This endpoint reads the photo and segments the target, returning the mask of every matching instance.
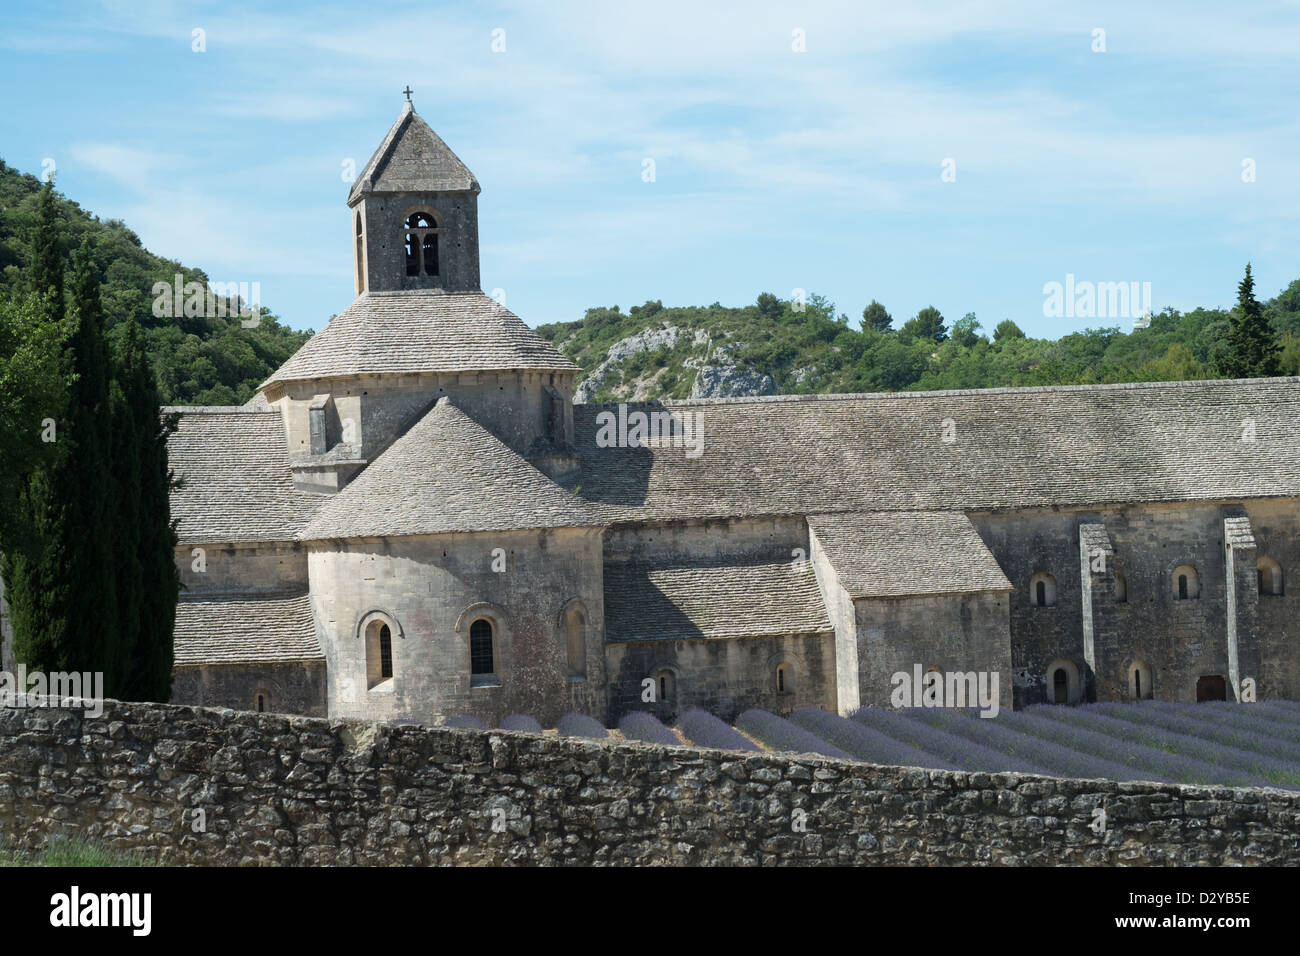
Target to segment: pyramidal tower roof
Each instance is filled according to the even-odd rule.
[[[445,143],[415,111],[411,102],[407,99],[400,115],[352,187],[348,199],[349,206],[366,195],[376,193],[405,193],[467,191],[479,193],[480,186],[473,174]]]

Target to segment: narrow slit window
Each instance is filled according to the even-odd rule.
[[[385,623],[380,630],[380,672],[381,679],[387,679],[393,676],[391,629]]]
[[[490,675],[494,673],[493,645],[493,630],[492,625],[488,620],[480,619],[473,622],[470,631],[471,675]]]

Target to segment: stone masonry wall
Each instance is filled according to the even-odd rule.
[[[1084,647],[1079,525],[1102,524],[1113,546],[1113,565],[1127,580],[1126,601],[1111,604],[1115,630],[1116,673],[1126,674],[1133,661],[1145,661],[1151,668],[1154,696],[1159,700],[1195,702],[1198,678],[1209,675],[1229,676],[1224,517],[1244,510],[1256,530],[1259,556],[1271,557],[1283,566],[1286,594],[1258,597],[1258,638],[1250,638],[1248,646],[1257,647],[1262,677],[1257,676],[1262,696],[1288,698],[1300,695],[1300,656],[1294,652],[1299,591],[1289,585],[1300,571],[1300,524],[1293,504],[1267,501],[1246,503],[1220,502],[1167,503],[1076,511],[1050,509],[970,516],[980,534],[1013,585],[1010,619],[1015,708],[1048,701],[1048,665],[1059,659],[1072,660],[1081,675],[1087,672]],[[1180,565],[1192,565],[1199,576],[1200,596],[1193,600],[1176,600],[1172,573]],[[1033,607],[1031,580],[1044,571],[1055,577],[1056,605]],[[1099,599],[1094,599],[1094,613],[1100,613]]]
[[[577,710],[603,718],[605,713],[604,620],[600,541],[597,530],[556,529],[550,530],[433,535],[311,544],[309,563],[314,611],[327,664],[328,714],[337,717],[384,719],[411,718],[432,722],[436,716],[473,715],[491,727],[513,712],[529,714],[551,727],[562,713]],[[586,613],[586,680],[570,680],[562,614],[577,599]],[[377,619],[390,626],[393,677],[370,686],[364,629]],[[495,680],[476,682],[471,673],[469,633],[473,620],[488,619],[493,627]],[[502,565],[494,564],[494,549],[501,549]]]
[[[808,756],[758,755],[634,744],[605,744],[537,735],[422,728],[159,705],[106,702],[103,716],[93,720],[72,709],[0,709],[0,840],[35,849],[60,832],[75,832],[173,864],[685,864],[744,865],[1105,864],[1300,864],[1300,794],[1277,791],[1075,780],[872,766]],[[1108,832],[1100,837],[1087,828],[1097,805],[1108,814]],[[196,810],[204,811],[203,832],[197,832]]]

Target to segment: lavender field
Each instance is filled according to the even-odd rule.
[[[922,708],[895,710],[865,707],[846,718],[818,708],[803,708],[785,718],[756,708],[743,712],[731,725],[700,709],[687,711],[671,728],[646,711],[627,714],[617,726],[623,740],[758,752],[808,753],[878,764],[983,772],[1019,772],[1065,777],[1300,789],[1300,704],[1293,702],[1179,704],[1146,700],[1138,704],[1100,703],[1072,707],[1040,705],[1017,711],[1002,710],[996,718],[981,718],[976,711]],[[569,713],[559,720],[556,732],[564,736],[606,740],[607,730],[591,717]],[[541,732],[541,725],[527,715],[514,715],[501,722],[501,730]],[[475,718],[450,718],[445,725],[482,728]]]
[[[1138,704],[1105,703],[1070,707],[1039,705],[1020,711],[1003,711],[995,718],[981,718],[977,712],[921,708],[898,711],[864,707],[847,719],[813,707],[794,712],[788,719],[750,710],[737,721],[737,726],[772,750],[829,754],[834,748],[865,762],[990,772],[1011,771],[1073,777],[1300,789],[1300,708],[1284,701],[1243,705],[1232,703],[1181,704],[1145,702]]]

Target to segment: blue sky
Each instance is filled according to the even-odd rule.
[[[1245,261],[1252,261],[1261,296],[1272,296],[1300,274],[1300,3],[705,3],[411,3],[176,4],[143,2],[67,2],[45,9],[7,4],[0,26],[0,158],[35,175],[53,158],[60,190],[103,218],[123,218],[153,251],[205,269],[212,280],[261,282],[262,302],[297,328],[319,328],[353,299],[344,161],[362,167],[399,113],[408,82],[417,109],[479,178],[482,281],[530,324],[579,318],[587,307],[662,299],[666,305],[747,304],[765,290],[788,298],[796,287],[827,296],[854,320],[874,297],[900,321],[933,303],[951,320],[973,310],[987,330],[1009,316],[1032,334],[1051,336],[1110,321],[1044,317],[1044,283],[1066,279],[1150,282],[1155,308],[1231,304]],[[194,29],[205,30],[206,53],[192,51]],[[1242,182],[1243,160],[1254,160],[1255,182]],[[642,181],[644,159],[655,160],[655,181]],[[942,181],[944,160],[953,160],[956,181]],[[495,30],[504,30],[505,51],[492,51]],[[1105,52],[1094,52],[1096,28],[1104,30]]]

